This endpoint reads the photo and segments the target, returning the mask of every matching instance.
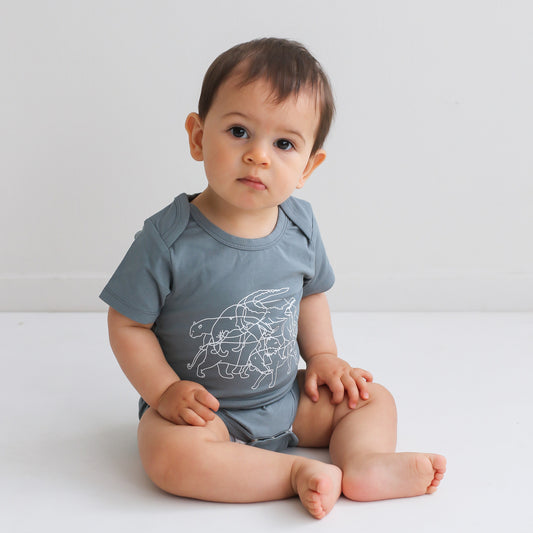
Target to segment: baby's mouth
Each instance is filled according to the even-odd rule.
[[[238,181],[247,186],[257,190],[266,190],[266,185],[258,178],[250,176],[246,176],[246,177],[238,179]]]

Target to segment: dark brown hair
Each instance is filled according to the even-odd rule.
[[[320,117],[315,140],[311,153],[314,154],[323,144],[328,133],[334,114],[334,102],[331,87],[327,76],[318,62],[301,43],[289,40],[276,38],[264,38],[236,45],[217,57],[206,72],[203,82],[198,111],[200,118],[204,120],[212,104],[218,89],[239,66],[240,84],[244,86],[260,78],[267,80],[271,84],[276,103],[282,102],[292,94],[298,95],[299,91],[309,89],[316,95],[320,111]]]

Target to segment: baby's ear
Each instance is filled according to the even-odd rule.
[[[307,180],[318,166],[323,163],[326,157],[326,153],[324,149],[319,149],[312,155],[311,155],[305,168],[301,178],[297,186],[298,189],[302,188]]]
[[[187,117],[185,123],[185,128],[188,134],[191,157],[197,161],[203,161],[203,150],[202,146],[203,132],[203,123],[200,117],[197,113],[190,113]]]

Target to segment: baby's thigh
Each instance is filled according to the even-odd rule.
[[[324,386],[319,387],[319,401],[313,402],[307,395],[304,389],[305,373],[299,370],[298,377],[300,392],[300,398],[297,413],[293,425],[293,431],[297,436],[299,440],[299,446],[306,447],[328,447],[335,423],[339,410],[343,410],[343,404],[346,404],[344,409],[349,410],[346,399],[338,406],[332,405],[331,400],[332,395],[328,387]]]
[[[157,485],[162,486],[158,479],[170,470],[186,470],[197,461],[199,455],[208,443],[229,441],[230,437],[227,428],[220,418],[216,416],[214,420],[203,426],[176,425],[161,417],[156,410],[149,408],[143,415],[139,423],[138,432],[138,444],[141,461],[148,475]]]

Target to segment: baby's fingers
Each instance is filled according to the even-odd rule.
[[[352,369],[351,375],[355,381],[358,389],[358,394],[363,400],[367,400],[369,397],[369,393],[367,383],[372,382],[373,378],[372,374],[370,372],[360,369]]]
[[[352,370],[354,370],[362,377],[364,378],[366,382],[372,382],[373,380],[373,375],[369,372],[365,370],[358,368],[356,368]]]
[[[357,382],[352,376],[346,375],[343,379],[344,388],[348,399],[348,406],[353,409],[357,407],[358,399],[359,401],[360,391]]]
[[[189,406],[183,408],[180,413],[182,419],[186,424],[194,426],[205,426],[207,422],[212,421],[215,417],[214,411],[198,401],[192,401]]]
[[[331,403],[335,405],[339,404],[343,401],[345,393],[346,384],[345,384],[340,377],[333,382],[328,382],[327,384],[332,394]]]
[[[200,389],[194,393],[194,399],[200,404],[208,409],[213,411],[217,411],[219,407],[219,403],[217,399],[205,389]]]
[[[182,412],[180,417],[186,425],[197,426],[205,426],[208,421],[192,408],[185,408]],[[212,417],[215,415],[210,411]]]
[[[304,388],[307,395],[313,402],[317,402],[319,398],[317,377],[316,374],[307,373]]]
[[[367,383],[362,377],[357,377],[356,380],[359,396],[364,400],[368,400],[369,398],[369,394],[368,390]]]

